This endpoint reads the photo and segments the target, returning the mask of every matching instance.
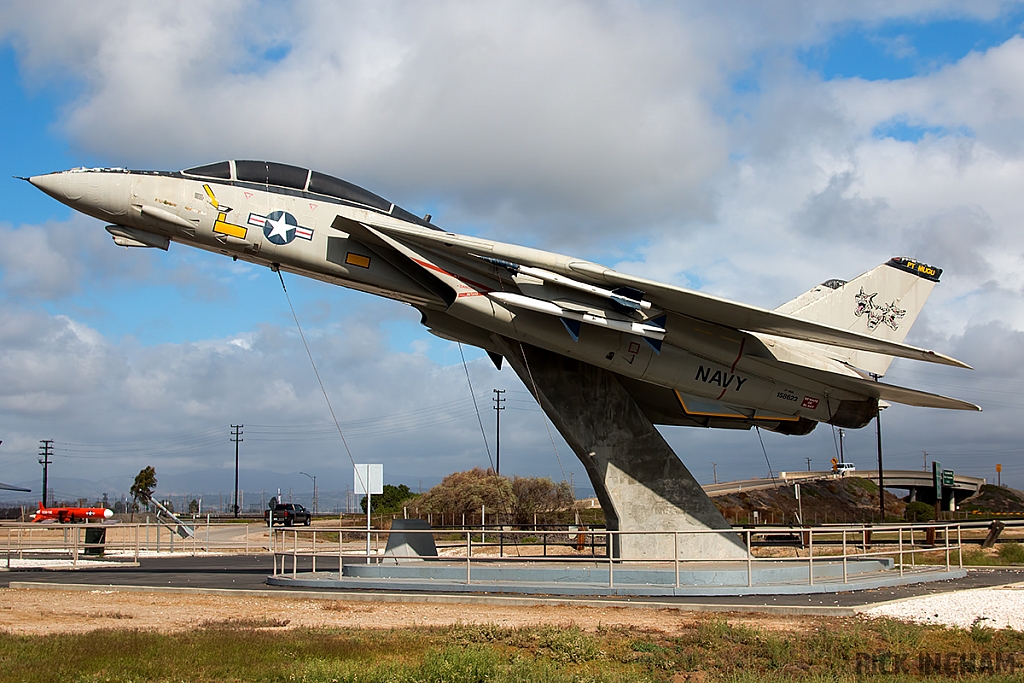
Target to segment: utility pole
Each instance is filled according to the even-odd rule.
[[[876,425],[877,447],[878,473],[880,524],[885,524],[885,519],[884,481],[883,462],[882,437],[880,419],[881,411],[881,407],[876,406]],[[877,383],[879,380],[879,374],[873,374],[873,378]]]
[[[239,443],[244,440],[241,437],[243,425],[231,425],[233,432],[230,440],[235,443],[235,470],[234,493],[234,501],[233,510],[235,519],[239,517],[239,501],[238,497],[239,485]]]
[[[492,389],[495,395],[492,399],[495,405],[493,406],[496,413],[496,474],[500,475],[500,412],[506,408],[500,404],[506,401],[501,395],[505,393],[505,390]]]
[[[316,479],[315,475],[311,475],[305,472],[301,471],[299,473],[304,475],[311,479],[313,487],[312,500],[311,506],[314,514],[318,512],[317,490],[316,483]]]
[[[49,459],[53,452],[53,440],[40,440],[40,450],[39,455],[43,457],[38,461],[43,466],[42,485],[43,489],[42,494],[42,503],[43,507],[48,507],[47,489],[48,485],[48,465],[53,462]]]
[[[885,524],[885,514],[884,483],[883,462],[882,439],[880,420],[881,409],[877,409],[876,418],[877,451],[878,465],[879,502],[880,516],[880,524]]]
[[[927,451],[922,450],[923,464],[923,471],[927,472],[928,468],[927,463],[928,454]]]
[[[807,471],[810,472],[811,470],[811,464],[812,458],[810,457],[806,457],[807,467]]]
[[[718,483],[717,476],[717,463],[713,462],[711,464],[713,468],[713,480],[716,485]]]

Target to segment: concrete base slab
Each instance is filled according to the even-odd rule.
[[[752,566],[752,578],[748,586],[747,564],[738,562],[686,563],[680,565],[677,582],[675,567],[670,563],[651,564],[633,563],[609,563],[489,563],[472,566],[468,579],[465,562],[427,561],[413,565],[346,565],[342,577],[336,571],[270,576],[266,582],[271,585],[325,589],[351,589],[551,595],[640,596],[708,596],[804,594],[850,591],[966,577],[966,569],[917,569],[899,574],[888,558],[847,561],[845,581],[842,561],[814,561],[814,584],[809,583],[809,570],[806,562],[787,561],[759,562]]]

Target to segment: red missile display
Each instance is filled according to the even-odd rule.
[[[112,519],[113,514],[112,510],[101,507],[92,508],[78,507],[56,507],[44,508],[40,501],[38,512],[31,514],[32,522],[42,522],[51,521],[61,523],[86,522],[92,520]]]

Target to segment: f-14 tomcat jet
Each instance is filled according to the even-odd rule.
[[[116,245],[166,250],[174,242],[405,302],[421,311],[423,323],[434,335],[484,348],[498,368],[506,358],[586,468],[610,529],[626,533],[611,539],[612,555],[624,559],[684,557],[714,559],[747,557],[745,547],[655,427],[659,424],[748,429],[753,426],[793,435],[807,434],[820,422],[853,428],[865,426],[886,402],[962,410],[980,410],[972,403],[878,382],[895,356],[963,367],[967,365],[942,354],[902,343],[942,271],[909,258],[895,258],[850,281],[829,280],[772,311],[623,273],[589,261],[542,250],[447,232],[365,189],[326,174],[280,163],[240,160],[215,163],[176,172],[79,169],[28,178],[33,185],[73,208],[107,223]]]
[[[946,355],[902,343],[942,271],[909,258],[895,258],[850,281],[829,280],[772,311],[619,272],[589,261],[542,250],[447,232],[369,191],[329,175],[281,163],[239,160],[215,163],[178,172],[131,171],[117,168],[79,169],[32,177],[28,181],[64,204],[103,221],[118,246],[167,249],[172,241],[401,301],[418,308],[424,325],[441,337],[483,347],[499,365],[511,342],[527,344],[613,372],[653,423],[746,429],[754,425],[786,434],[806,434],[820,421],[850,428],[865,426],[875,415],[880,401],[949,409],[978,410],[972,403],[875,381],[896,356],[968,368]]]

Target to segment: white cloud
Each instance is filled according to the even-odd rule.
[[[60,128],[78,148],[123,164],[170,168],[230,157],[275,158],[338,174],[417,210],[430,205],[441,225],[585,255],[612,252],[627,270],[771,307],[830,277],[849,278],[900,253],[932,261],[947,271],[910,340],[961,355],[980,370],[942,375],[940,391],[1002,402],[984,388],[1005,380],[997,369],[1024,327],[1023,270],[1024,152],[1018,135],[1024,115],[1024,41],[1018,38],[919,76],[895,81],[822,80],[795,60],[794,53],[853,26],[878,26],[889,18],[995,17],[1003,3],[891,2],[705,5],[635,4],[314,3],[277,7],[226,1],[204,5],[95,3],[88,12],[18,3],[0,10],[0,17],[30,78],[46,84],[73,77],[79,89],[64,111]],[[250,267],[195,260],[154,279],[146,264],[164,254],[122,260],[97,225],[72,223],[2,229],[0,243],[6,341],[0,361],[19,378],[1,389],[5,408],[21,416],[20,433],[46,432],[40,417],[67,413],[61,428],[108,443],[140,431],[155,436],[197,432],[243,420],[256,424],[309,424],[327,420],[317,384],[286,320],[234,330],[219,339],[141,347],[75,330],[71,317],[41,316],[11,303],[14,297],[58,301],[108,278],[148,278],[208,295],[221,283],[251,277]],[[329,304],[310,303],[303,315],[341,420],[402,414],[465,397],[463,370],[432,363],[421,344],[398,350],[382,343],[372,306],[339,320]],[[374,444],[409,472],[450,469],[481,457],[474,413],[421,431],[374,435]],[[980,416],[893,409],[888,435],[912,455],[919,441],[999,434],[1011,408],[996,407]],[[764,460],[751,435],[669,430],[685,459],[713,444],[750,469]],[[537,412],[520,414],[523,461],[556,476]],[[829,431],[824,427],[807,439],[768,439],[794,462],[829,447]],[[877,134],[895,122],[922,129],[921,140],[899,140]],[[896,378],[927,385],[934,369],[895,365]],[[484,389],[501,378],[483,362],[472,364]],[[750,71],[758,88],[734,93],[730,79]],[[316,444],[317,457],[338,458],[337,445]],[[278,466],[267,444],[261,463]]]

